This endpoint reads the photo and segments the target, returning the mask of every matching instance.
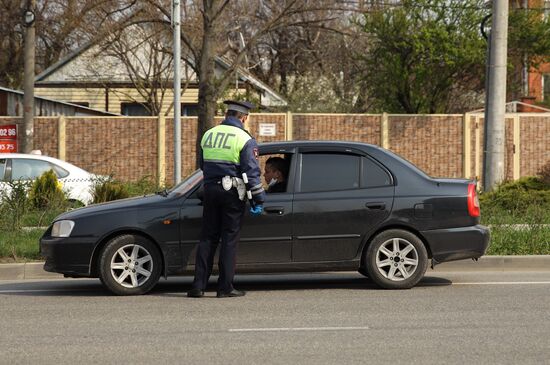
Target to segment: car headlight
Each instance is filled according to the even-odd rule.
[[[73,221],[69,220],[59,220],[61,221],[56,221],[53,225],[51,235],[53,237],[69,237],[70,234],[75,224]]]

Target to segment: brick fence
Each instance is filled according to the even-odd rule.
[[[295,114],[291,113],[269,114],[251,114],[246,128],[261,142],[288,140],[343,140],[364,142],[379,145],[397,153],[418,166],[432,176],[481,178],[483,158],[483,114],[418,115],[366,114]],[[35,122],[35,149],[40,149],[43,154],[63,159],[96,174],[113,174],[116,178],[127,181],[134,181],[146,176],[170,183],[173,179],[173,122],[171,118],[158,117],[36,117]],[[506,113],[506,176],[508,180],[536,174],[545,163],[550,160],[550,115],[542,113]],[[195,169],[197,118],[182,118],[182,173],[185,177]],[[22,118],[0,117],[0,125],[17,124],[20,146],[23,132]],[[261,135],[268,130],[275,135]]]

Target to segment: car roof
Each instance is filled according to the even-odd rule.
[[[387,149],[381,147],[377,145],[359,142],[344,141],[316,140],[314,141],[287,141],[263,143],[259,145],[262,152],[273,152],[273,150],[278,150],[282,153],[287,152],[295,148],[307,148],[312,147],[332,149],[336,148],[353,149],[361,151],[376,159],[394,172],[398,171],[402,168],[396,166],[407,166],[408,169],[425,178],[429,178],[429,176],[415,165],[401,156]]]
[[[66,161],[62,160],[52,157],[44,155],[33,154],[11,153],[0,153],[0,159],[9,158],[21,158],[39,160],[45,161],[49,162],[54,163],[66,169],[70,169],[74,171],[79,171],[89,173],[89,172],[85,170]]]
[[[0,158],[16,158],[37,159],[42,160],[57,161],[63,161],[52,157],[44,155],[33,154],[13,153],[0,153]]]
[[[373,150],[386,151],[377,145],[359,142],[347,141],[319,140],[297,140],[295,141],[283,141],[262,143],[258,145],[263,149],[268,149],[277,148],[288,149],[300,147],[315,147],[326,148],[335,147],[350,148],[354,148],[366,151]]]

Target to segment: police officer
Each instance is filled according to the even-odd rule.
[[[251,215],[258,215],[262,213],[265,193],[261,183],[261,173],[258,161],[258,148],[255,140],[244,128],[243,123],[247,120],[249,112],[254,106],[247,101],[224,101],[228,108],[222,124],[208,130],[201,139],[200,166],[204,175],[203,223],[200,243],[196,254],[194,279],[191,290],[187,293],[187,297],[202,297],[212,270],[214,257],[219,241],[221,241],[217,298],[244,296],[245,292],[234,289],[233,282],[236,261],[237,245],[239,241],[242,221],[246,205],[243,188],[240,195],[237,186],[243,187],[242,177],[244,172],[248,180],[246,188],[251,194]]]

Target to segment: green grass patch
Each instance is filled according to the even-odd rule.
[[[491,239],[489,248],[487,254],[490,255],[550,255],[550,227],[546,227],[539,225],[528,225],[524,226],[491,226]]]
[[[10,231],[0,231],[0,263],[21,262],[36,260],[41,260],[39,252],[39,240],[45,230],[41,229],[32,229],[34,230]]]
[[[489,248],[487,254],[492,255],[543,255],[550,254],[550,207],[546,206],[531,205],[521,211],[492,207],[485,209],[482,202],[481,211],[481,218],[482,224],[489,226],[491,230],[491,239]]]
[[[138,196],[142,196],[154,193],[160,190],[162,190],[154,179],[150,176],[146,176],[135,182],[125,183],[123,184],[125,187],[130,197]]]
[[[46,227],[50,225],[50,224],[57,216],[66,211],[65,209],[50,209],[42,211],[36,211],[38,210],[31,211],[24,215],[22,219],[22,227]]]
[[[481,212],[481,223],[491,227],[491,239],[488,254],[493,255],[535,255],[550,254],[550,185],[545,179],[537,177],[526,177],[514,182],[508,182],[500,186],[492,192],[480,194]]]

